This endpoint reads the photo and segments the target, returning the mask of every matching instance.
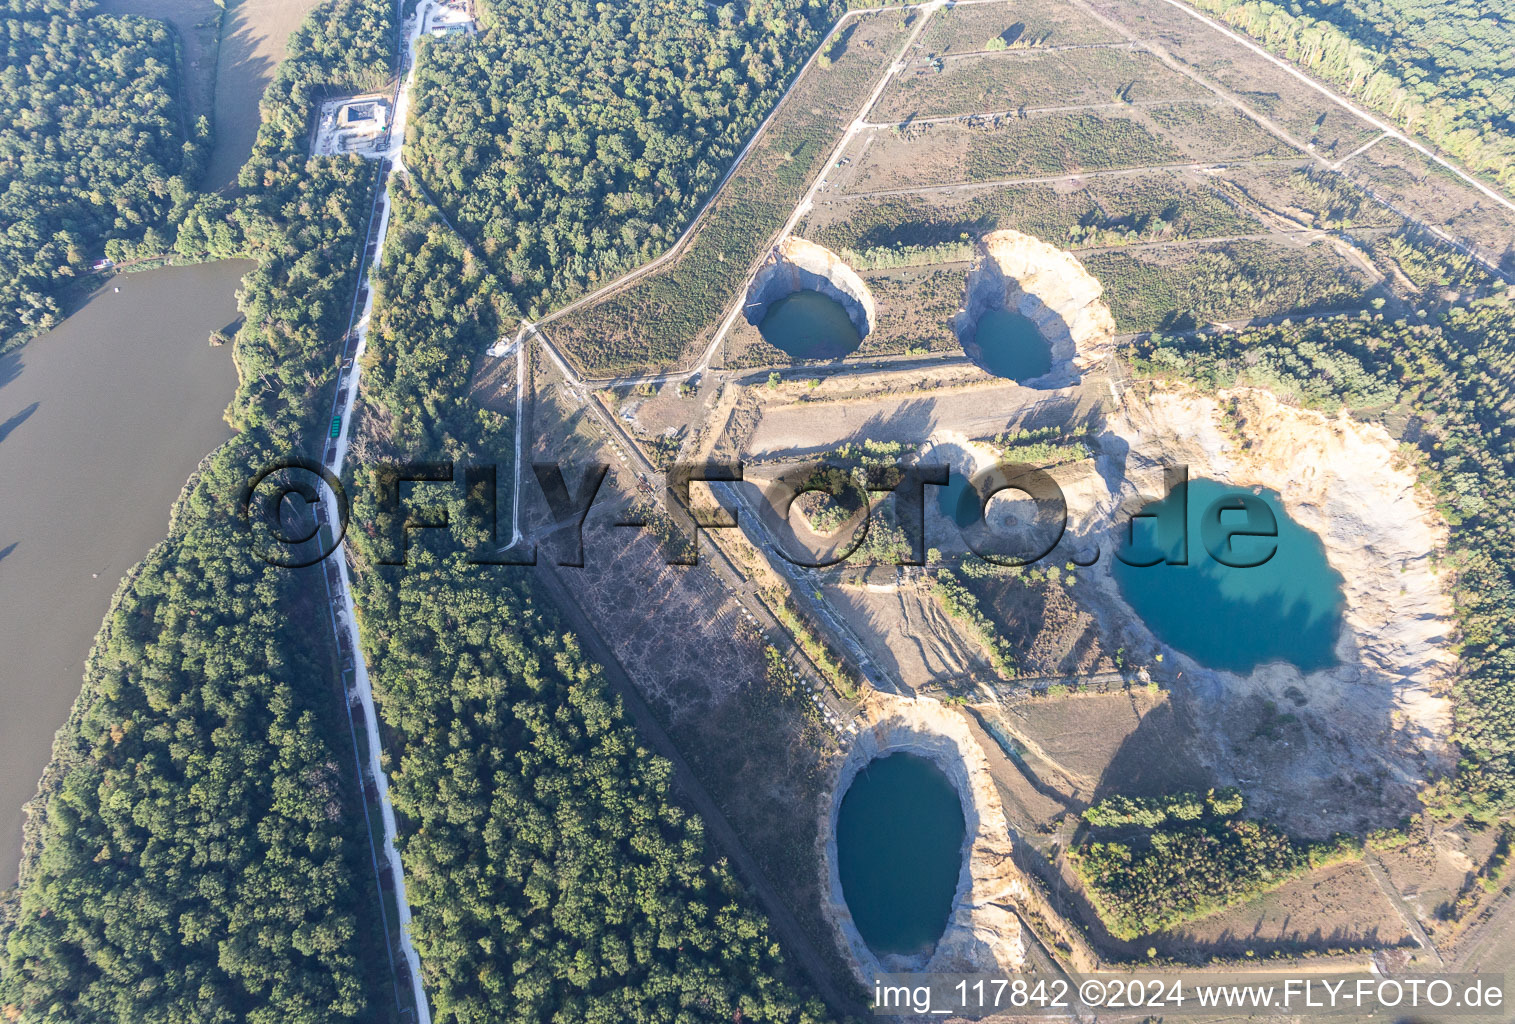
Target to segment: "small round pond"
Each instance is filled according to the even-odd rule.
[[[1032,320],[1018,313],[1002,308],[985,311],[975,326],[973,339],[977,354],[976,362],[984,369],[997,376],[1016,381],[1028,381],[1042,376],[1050,371],[1052,360],[1050,345]]]
[[[1187,565],[1131,566],[1116,558],[1111,569],[1123,597],[1159,639],[1208,667],[1245,673],[1268,661],[1286,661],[1307,672],[1336,664],[1334,648],[1343,617],[1342,577],[1329,564],[1318,536],[1289,519],[1276,492],[1257,492],[1202,478],[1187,483]],[[1276,543],[1275,553],[1259,566],[1235,567],[1222,564],[1207,551],[1201,522],[1216,501],[1240,496],[1262,498],[1276,521],[1277,539],[1257,536],[1232,536],[1228,556],[1231,561],[1255,561]],[[1137,519],[1136,550],[1122,548],[1132,560],[1147,560],[1162,551],[1176,558],[1184,539],[1177,511],[1184,499],[1180,487],[1166,498],[1143,509],[1157,517]],[[1220,513],[1220,522],[1228,528],[1246,518],[1241,509]]]
[[[858,773],[842,800],[838,812],[836,841],[838,872],[845,900],[859,934],[876,955],[914,954],[931,950],[945,930],[961,870],[966,827],[959,796],[950,781],[932,762],[915,754],[895,753],[872,761]]]
[[[795,359],[832,359],[847,355],[859,347],[862,338],[844,307],[837,300],[809,289],[796,291],[775,302],[767,309],[759,326],[759,332],[766,341]]]

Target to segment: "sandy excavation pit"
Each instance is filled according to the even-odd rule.
[[[860,338],[866,338],[873,328],[875,320],[875,302],[862,278],[834,252],[815,243],[791,235],[776,246],[760,270],[755,274],[743,307],[743,316],[754,327],[760,325],[772,305],[799,291],[815,291],[838,302],[846,312]]]
[[[824,847],[818,860],[824,873],[822,891],[829,895],[823,908],[858,979],[870,989],[875,975],[884,971],[1018,971],[1025,962],[1026,949],[1020,921],[1013,908],[1033,898],[1027,882],[1012,860],[1010,832],[984,754],[959,714],[933,700],[902,698],[880,694],[871,699],[868,717],[858,722],[859,735],[842,763],[820,812],[824,819],[820,832]],[[876,758],[899,752],[913,753],[934,763],[949,778],[961,801],[966,827],[963,862],[945,931],[929,955],[876,957],[856,929],[843,895],[837,863],[836,827],[841,801],[858,772]]]
[[[1270,661],[1245,674],[1210,669],[1161,643],[1123,599],[1107,567],[1084,575],[1093,584],[1081,594],[1110,632],[1118,634],[1139,663],[1153,664],[1160,653],[1178,698],[1190,706],[1199,728],[1194,742],[1223,783],[1238,785],[1249,798],[1249,810],[1305,835],[1380,827],[1415,808],[1414,794],[1427,776],[1450,769],[1451,608],[1433,562],[1446,533],[1416,489],[1415,467],[1401,463],[1394,442],[1382,428],[1285,405],[1268,392],[1242,388],[1206,398],[1185,387],[1157,385],[1145,399],[1130,395],[1099,438],[1094,462],[1057,471],[1070,508],[1069,538],[1099,543],[1102,561],[1109,559],[1126,518],[1117,511],[1161,495],[1163,467],[1187,464],[1190,478],[1276,491],[1291,519],[1320,538],[1328,564],[1343,577],[1344,618],[1335,644],[1336,666],[1306,673],[1283,661]]]
[[[1072,254],[1031,236],[1010,229],[987,233],[979,242],[977,260],[968,277],[962,309],[951,324],[966,354],[977,364],[987,368],[984,354],[976,340],[979,324],[987,312],[1001,308],[1028,318],[1051,348],[1051,368],[1046,374],[1020,383],[1045,388],[1075,384],[1082,372],[1104,360],[1112,351],[1115,332],[1113,317],[1102,299],[1103,287]]]

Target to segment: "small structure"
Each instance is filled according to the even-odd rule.
[[[469,0],[445,0],[428,8],[426,15],[425,31],[430,35],[438,38],[456,34],[474,34],[477,30],[476,21]]]
[[[322,104],[312,145],[312,156],[326,156],[351,153],[372,157],[382,156],[387,150],[391,100],[387,96],[374,94],[330,100]]]
[[[338,111],[336,122],[339,131],[372,132],[384,131],[387,121],[387,104],[382,100],[356,100],[345,104]]]

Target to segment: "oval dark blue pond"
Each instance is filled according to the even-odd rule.
[[[987,310],[976,324],[974,341],[979,353],[978,361],[983,368],[994,375],[1017,381],[1031,380],[1049,372],[1051,368],[1051,347],[1032,320],[1018,313],[1001,308]]]
[[[855,351],[861,343],[861,336],[843,306],[836,300],[813,290],[799,290],[769,305],[759,326],[759,331],[764,339],[795,359],[834,359]]]
[[[1329,566],[1320,538],[1288,518],[1276,492],[1256,492],[1272,511],[1278,530],[1275,553],[1263,564],[1246,568],[1229,567],[1211,557],[1202,539],[1201,519],[1216,500],[1255,492],[1204,478],[1188,482],[1188,564],[1137,567],[1115,560],[1111,568],[1123,597],[1159,639],[1208,667],[1245,673],[1268,661],[1282,660],[1310,672],[1336,664],[1334,649],[1343,618],[1342,576]],[[1135,561],[1160,550],[1175,556],[1183,541],[1178,516],[1137,519],[1137,549],[1127,549]],[[1241,561],[1262,554],[1273,541],[1269,538],[1240,536],[1232,538],[1230,561]],[[1176,511],[1183,499],[1177,487],[1169,497],[1144,508],[1148,512]],[[1245,517],[1240,510],[1220,513],[1223,526],[1241,522]]]
[[[912,954],[928,950],[941,938],[950,913],[962,863],[965,823],[959,796],[947,777],[929,760],[915,755],[899,753],[873,760],[855,778],[840,803],[836,841],[839,874],[844,897],[860,936],[876,954]]]

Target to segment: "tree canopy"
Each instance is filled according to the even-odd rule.
[[[647,0],[633,4],[590,4],[568,0],[483,0],[479,7],[483,33],[424,41],[417,67],[414,126],[406,160],[504,277],[504,284],[523,309],[546,309],[644,262],[672,244],[801,65],[834,13],[822,0],[766,0],[717,6],[700,0]]]
[[[162,22],[141,17],[92,14],[93,3],[56,0],[2,0],[0,8],[0,160],[0,340],[0,352],[54,326],[63,316],[57,292],[103,256],[121,254],[106,243],[147,241],[161,249],[169,243],[162,229],[174,210],[188,205],[210,141],[210,126],[204,118],[189,126],[178,86],[179,60],[172,31]]]

